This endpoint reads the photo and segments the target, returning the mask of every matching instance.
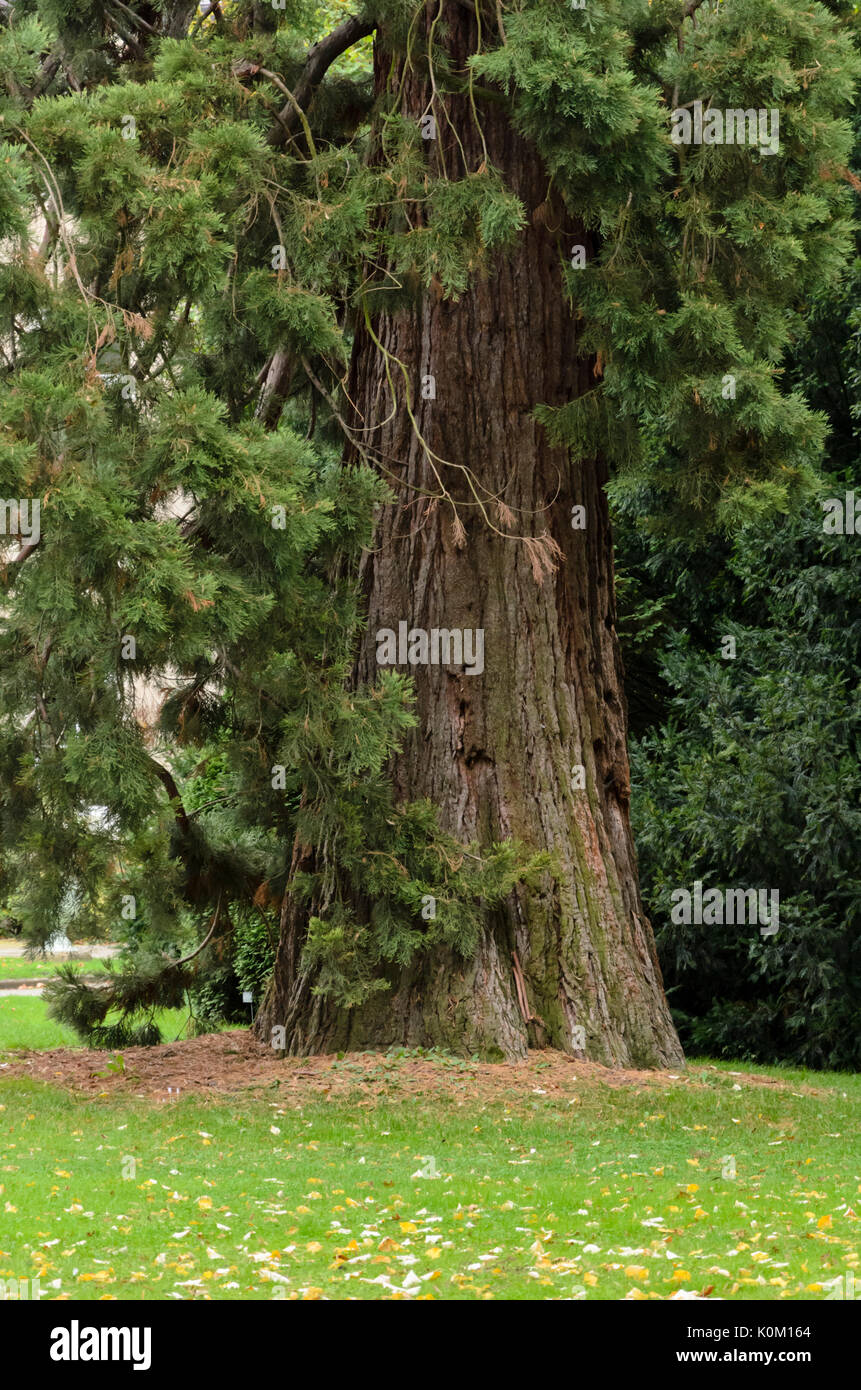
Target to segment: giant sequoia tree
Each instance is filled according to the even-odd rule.
[[[5,158],[0,166],[3,497],[41,502],[38,535],[21,520],[5,553],[0,711],[5,896],[38,942],[68,915],[93,932],[125,919],[135,951],[128,970],[97,994],[67,981],[54,1006],[91,1033],[115,1005],[129,1013],[180,995],[245,914],[278,913],[280,944],[257,1031],[296,1052],[406,1042],[510,1056],[546,1044],[619,1065],[679,1062],[631,844],[624,682],[616,635],[612,541],[605,487],[611,473],[648,492],[657,526],[713,529],[794,503],[809,482],[822,445],[823,421],[781,385],[780,362],[810,295],[839,277],[849,248],[846,110],[858,64],[839,15],[800,0],[378,0],[352,12],[341,5],[17,0],[2,22]],[[144,685],[166,689],[158,730],[139,717]],[[177,956],[179,921],[193,949]]]

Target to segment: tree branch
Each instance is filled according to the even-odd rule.
[[[150,755],[147,756],[152,769],[167,791],[170,800],[174,804],[174,812],[177,823],[186,834],[190,827],[188,816],[183,805],[178,787],[171,772]]]
[[[16,566],[25,562],[30,555],[37,549],[40,544],[41,538],[39,540],[31,541],[24,545],[20,551],[7,562],[1,566],[4,579],[8,576],[8,571],[12,566]]]
[[[689,18],[693,19],[694,14],[704,2],[704,0],[686,0],[682,13],[680,26],[677,31],[677,53],[684,54],[684,20]],[[671,108],[675,110],[678,106],[679,94],[679,85],[676,81],[672,95]]]
[[[316,90],[331,65],[349,48],[363,38],[373,33],[376,27],[376,21],[352,16],[327,36],[312,46],[308,52],[305,65],[292,99],[285,104],[278,116],[278,123],[271,128],[267,137],[269,145],[279,147],[284,144],[298,125]]]
[[[106,11],[104,16],[107,24],[112,30],[125,44],[130,53],[140,61],[145,60],[146,54],[134,34],[130,32],[115,14]]]
[[[283,349],[278,349],[271,359],[255,413],[256,418],[262,423],[267,430],[272,430],[277,426],[290,385],[294,369],[294,360],[292,354]]]
[[[684,51],[683,25],[686,18],[691,18],[704,2],[704,0],[686,0],[682,14],[682,22],[677,32],[677,50],[681,55]]]
[[[222,892],[220,892],[211,924],[208,932],[206,936],[196,949],[186,956],[176,960],[170,960],[168,968],[176,968],[185,965],[199,955],[209,943],[212,937],[219,920],[221,910],[222,896]]]
[[[122,11],[138,26],[150,34],[155,35],[158,31],[141,16],[131,9],[121,0],[110,0],[118,9]]]

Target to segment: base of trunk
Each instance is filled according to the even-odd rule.
[[[604,997],[600,1011],[592,1010],[580,1034],[569,1022],[572,1012],[560,971],[547,970],[540,1011],[535,1004],[535,968],[525,977],[518,952],[509,945],[504,921],[487,929],[472,960],[464,960],[451,951],[437,950],[415,960],[408,968],[388,973],[389,989],[376,993],[363,1005],[346,1010],[313,993],[314,977],[301,969],[295,975],[285,957],[294,934],[284,922],[276,969],[255,1023],[255,1034],[265,1043],[284,1045],[287,1054],[297,1056],[401,1047],[436,1048],[462,1056],[477,1056],[486,1062],[524,1059],[530,1049],[551,1047],[610,1066],[630,1068],[662,1068],[684,1066],[684,1058],[663,999],[660,972],[654,957],[648,923],[639,937],[644,954],[641,961],[659,1004],[651,1015]],[[296,911],[287,901],[284,914],[287,919]],[[639,997],[638,989],[627,996],[630,1004]]]

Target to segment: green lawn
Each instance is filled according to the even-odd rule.
[[[539,1058],[515,1096],[489,1100],[450,1063],[437,1091],[395,1100],[356,1091],[291,1106],[279,1099],[279,1083],[225,1100],[139,1101],[115,1096],[84,1099],[30,1080],[0,1080],[0,1278],[38,1274],[49,1297],[158,1299],[379,1298],[489,1299],[666,1298],[681,1289],[727,1299],[824,1300],[824,1282],[857,1270],[860,1191],[857,1138],[860,1079],[758,1068],[763,1085],[738,1084],[731,1067],[691,1063],[688,1083],[611,1088],[598,1080],[572,1079],[570,1098],[543,1096]],[[395,1092],[399,1061],[389,1064]],[[338,1075],[352,1076],[348,1057]]]
[[[13,981],[23,979],[47,979],[57,974],[57,961],[34,960],[18,957],[0,957],[0,982],[6,980]],[[104,961],[100,959],[76,963],[79,974],[88,975],[96,975],[105,971]]]
[[[72,1030],[49,1019],[45,1000],[35,995],[0,998],[0,1057],[14,1049],[47,1049],[68,1046],[81,1046],[80,1041]],[[165,1042],[173,1041],[182,1033],[188,1017],[188,1010],[159,1010],[155,1016]]]

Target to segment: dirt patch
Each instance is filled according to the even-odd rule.
[[[540,1096],[570,1100],[576,1081],[595,1083],[612,1088],[670,1086],[690,1083],[684,1073],[608,1069],[595,1063],[575,1060],[560,1052],[536,1051],[523,1061],[511,1063],[486,1063],[443,1057],[423,1057],[403,1053],[349,1053],[342,1057],[280,1058],[246,1031],[232,1031],[150,1047],[126,1047],[120,1055],[107,1052],[64,1048],[23,1053],[0,1067],[0,1077],[30,1077],[90,1095],[130,1094],[168,1102],[174,1095],[235,1093],[246,1089],[278,1086],[278,1100],[291,1102],[362,1092],[369,1100],[444,1093],[491,1100]]]
[[[675,1072],[611,1069],[549,1050],[532,1052],[526,1060],[512,1063],[482,1063],[454,1058],[419,1056],[403,1051],[294,1058],[280,1058],[246,1031],[231,1031],[150,1047],[130,1047],[119,1053],[67,1048],[22,1053],[0,1067],[0,1078],[26,1076],[89,1095],[133,1095],[167,1103],[177,1096],[231,1094],[250,1089],[277,1088],[278,1103],[299,1104],[317,1098],[355,1096],[359,1104],[373,1104],[382,1097],[392,1100],[433,1096],[488,1101],[571,1100],[578,1086],[643,1089],[700,1086],[718,1081],[728,1086],[773,1088],[817,1095],[816,1088],[750,1072],[729,1073],[709,1066]]]

